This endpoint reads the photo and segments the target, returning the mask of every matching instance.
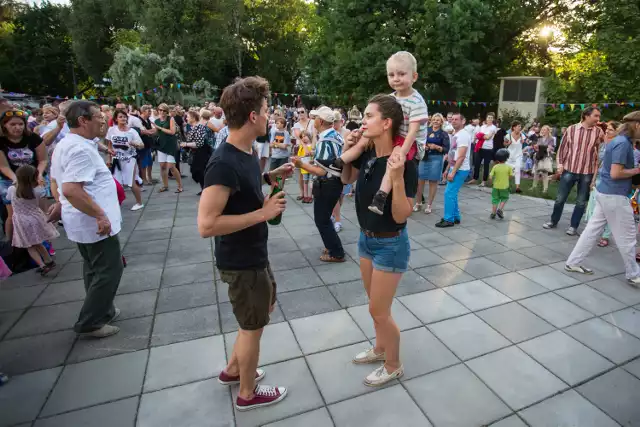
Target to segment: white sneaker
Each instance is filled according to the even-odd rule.
[[[341,222],[335,222],[334,224],[334,228],[337,233],[341,232],[343,228]]]
[[[352,362],[355,364],[364,364],[373,363],[385,360],[385,353],[377,354],[374,351],[374,347],[367,350],[359,353],[353,358]]]
[[[566,234],[570,236],[574,236],[578,234],[576,228],[572,227],[570,227],[566,230]]]
[[[566,271],[571,272],[583,274],[590,275],[594,274],[593,270],[587,268],[582,266],[577,266],[565,265],[565,267],[564,267]],[[640,281],[640,277],[638,280]]]
[[[419,212],[422,208],[423,204],[421,203],[416,203],[413,208],[413,212]]]
[[[364,383],[366,386],[375,387],[379,387],[389,382],[402,376],[404,372],[402,364],[397,370],[390,374],[387,371],[384,365],[374,371],[365,378]]]
[[[131,209],[131,211],[137,211],[143,208],[144,208],[144,204],[140,204],[136,203]]]
[[[430,214],[432,213],[432,209],[431,205],[427,205],[427,206],[424,211],[425,214]]]
[[[111,336],[116,334],[120,331],[120,327],[110,325],[106,323],[103,327],[95,331],[84,333],[79,333],[80,337],[98,338],[103,338]]]
[[[635,277],[637,278],[628,279],[628,283],[632,286],[636,288],[640,288],[640,277]]]

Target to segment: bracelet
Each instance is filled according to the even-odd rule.
[[[263,173],[263,178],[266,184],[271,185],[272,185],[272,181],[270,176],[268,172],[264,172],[266,173]]]

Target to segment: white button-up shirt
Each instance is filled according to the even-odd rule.
[[[112,175],[98,151],[96,142],[84,138],[77,134],[69,133],[58,143],[52,157],[51,172],[59,187],[59,197],[62,207],[62,218],[67,236],[73,242],[88,244],[97,242],[106,238],[97,234],[97,226],[96,219],[80,211],[71,205],[62,192],[62,184],[67,183],[84,183],[84,189],[93,200],[103,209],[111,224],[111,236],[115,235],[120,232],[122,219],[117,194],[116,186]]]

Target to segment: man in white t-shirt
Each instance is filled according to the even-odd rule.
[[[451,119],[451,124],[455,131],[451,137],[451,147],[448,155],[449,159],[449,169],[447,177],[447,185],[444,196],[445,201],[444,212],[444,216],[435,227],[441,228],[452,227],[456,224],[460,224],[461,218],[460,211],[458,205],[458,193],[470,171],[471,136],[469,132],[464,128],[466,121],[463,115],[459,113],[454,113]]]
[[[493,139],[498,129],[497,128],[494,123],[495,117],[493,113],[489,113],[486,118],[486,122],[480,126],[479,132],[484,133],[484,141],[481,149],[476,153],[475,157],[473,179],[469,184],[475,183],[478,181],[481,167],[483,164],[483,177],[480,186],[482,187],[486,186],[490,170],[490,164],[493,159],[494,149]]]
[[[209,121],[211,123],[212,127],[210,127],[213,131],[217,133],[218,132],[225,126],[224,121],[223,111],[222,108],[218,107],[214,107],[212,112],[212,116]]]

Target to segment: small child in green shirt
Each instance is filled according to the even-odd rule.
[[[492,189],[492,212],[490,216],[491,219],[495,219],[496,215],[501,219],[505,218],[503,211],[505,205],[509,199],[510,193],[509,187],[510,185],[510,179],[513,175],[513,168],[505,163],[509,157],[509,150],[502,148],[497,151],[495,157],[495,164],[491,170],[489,179],[493,182]]]

